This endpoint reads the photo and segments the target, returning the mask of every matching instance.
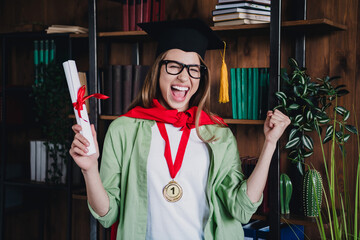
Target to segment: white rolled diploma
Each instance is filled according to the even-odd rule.
[[[65,62],[64,61],[63,66],[71,98],[72,103],[77,102],[77,96],[79,88],[81,87],[78,73],[75,61],[71,60],[69,60]],[[77,109],[74,108],[74,112],[76,117],[77,124],[78,124],[82,127],[82,131],[80,133],[88,140],[90,144],[87,148],[88,148],[88,152],[87,155],[90,155],[96,153],[95,143],[93,138],[90,124],[87,109],[85,104],[84,102],[83,109],[80,111],[81,115],[81,119],[78,113]]]

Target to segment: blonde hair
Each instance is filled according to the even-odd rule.
[[[204,61],[198,53],[199,60],[202,65],[206,66],[206,70],[202,73],[198,89],[192,97],[189,102],[189,108],[197,105],[197,110],[195,118],[195,126],[197,134],[201,140],[205,142],[209,142],[214,141],[215,137],[213,136],[209,139],[206,140],[202,138],[199,129],[199,124],[201,111],[206,112],[215,123],[221,126],[225,126],[216,116],[208,110],[207,102],[210,92],[210,72]],[[165,58],[167,51],[158,56],[147,74],[142,88],[140,93],[136,97],[129,107],[129,110],[137,106],[140,106],[146,108],[150,108],[152,103],[153,99],[158,99],[162,98],[159,83],[160,70],[161,68],[160,62]]]

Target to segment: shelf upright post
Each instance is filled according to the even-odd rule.
[[[304,33],[300,33],[300,34],[296,36],[295,43],[295,58],[297,61],[300,67],[305,67],[306,65],[305,55],[306,51],[306,40],[305,35]],[[299,0],[295,1],[295,10],[294,14],[296,18],[296,20],[306,20],[306,0]]]
[[[1,110],[1,117],[2,115],[1,124],[1,142],[3,143],[1,147],[1,164],[0,169],[1,167],[0,178],[0,240],[2,240],[4,235],[3,229],[4,231],[3,223],[4,225],[5,203],[5,188],[4,184],[5,178],[5,168],[6,148],[4,145],[6,139],[5,130],[6,132],[5,121],[5,112],[6,114],[5,107],[5,89],[6,85],[5,81],[6,77],[6,68],[5,63],[6,61],[4,60],[6,56],[6,38],[7,37],[3,36],[1,37],[2,43],[2,62],[1,66],[2,78],[1,102],[0,104],[2,105]]]
[[[268,109],[273,109],[277,105],[277,101],[273,93],[279,90],[280,85],[281,41],[281,0],[271,0],[271,11],[270,34],[270,56],[269,89],[269,93]],[[271,194],[271,198],[269,198],[269,207],[270,211],[268,216],[268,220],[270,228],[269,237],[268,239],[280,239],[280,202],[279,185],[280,173],[279,162],[280,158],[279,149],[279,144],[277,143],[276,149],[271,161],[268,180],[269,182],[269,191]]]
[[[88,0],[89,14],[89,25],[88,23],[89,31],[89,93],[93,94],[97,92],[97,51],[97,39],[96,6],[96,0]],[[98,106],[97,102],[94,97],[89,99],[90,107],[91,111],[89,117],[90,121],[95,127],[97,130],[98,118]],[[97,222],[94,217],[90,214],[90,240],[97,240]]]

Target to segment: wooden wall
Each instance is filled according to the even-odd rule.
[[[328,18],[336,22],[346,25],[347,30],[333,32],[329,34],[319,33],[306,37],[306,65],[309,74],[312,78],[338,75],[342,76],[338,83],[346,84],[350,94],[339,99],[339,105],[343,105],[357,114],[358,124],[360,117],[360,88],[359,77],[360,71],[360,5],[358,0],[307,0],[307,19]],[[30,25],[41,26],[55,24],[66,24],[87,27],[88,15],[87,0],[34,0],[30,1],[20,0],[1,0],[0,5],[0,32],[11,32],[15,30],[26,30]],[[236,67],[269,67],[269,33],[252,31],[237,33],[220,33],[221,37],[228,42],[226,57],[228,68]],[[166,13],[167,19],[176,19],[192,17],[199,17],[212,24],[211,13],[218,0],[166,0]],[[121,29],[121,4],[108,0],[99,0],[97,16],[98,24],[98,31],[116,31]],[[211,110],[223,117],[231,117],[231,103],[221,105],[216,102],[219,85],[218,82],[221,59],[219,51],[207,51],[205,60],[212,71],[212,77]],[[237,137],[240,151],[255,155],[260,153],[263,138],[261,126],[232,126]],[[125,53],[130,56],[128,51],[130,44],[112,43],[108,63],[113,64],[129,64],[132,59],[120,57]],[[347,147],[349,166],[349,182],[353,183],[355,173],[354,169],[358,158],[357,144],[354,136]],[[287,58],[294,56],[294,50],[289,33],[284,32],[282,36],[282,52],[281,67],[287,67]],[[150,64],[154,58],[154,43],[146,42],[141,45],[142,53],[141,64]],[[283,20],[293,20],[293,2],[289,0],[283,0]],[[306,163],[313,163],[316,168],[322,168],[320,151],[317,151]],[[283,151],[281,162],[281,170],[286,171],[289,164]],[[74,57],[80,59],[87,51],[86,47],[78,50]],[[82,60],[81,71],[87,70],[87,62]],[[100,52],[99,57],[100,66],[105,63]],[[337,167],[341,173],[342,163],[339,159]],[[319,150],[319,146],[314,135],[315,148]],[[105,46],[100,42],[99,51],[104,50]],[[350,118],[350,124],[355,124],[354,118]],[[256,136],[256,140],[248,141]],[[286,139],[282,139],[281,143],[285,143]],[[329,146],[325,145],[328,152]]]

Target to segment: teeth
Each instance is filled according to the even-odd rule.
[[[180,91],[186,91],[190,89],[187,87],[176,86],[172,86],[172,88],[173,88]]]

